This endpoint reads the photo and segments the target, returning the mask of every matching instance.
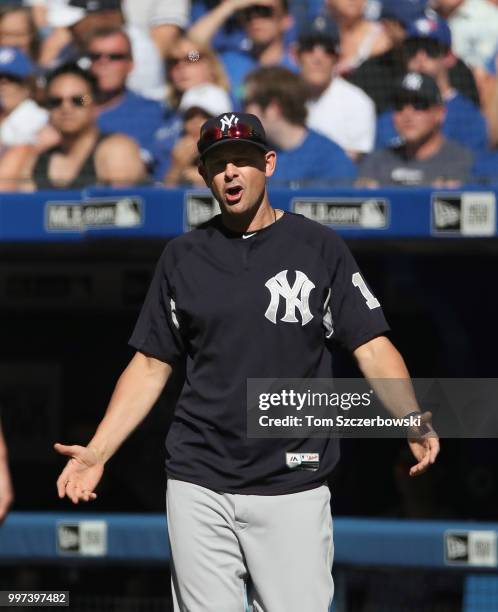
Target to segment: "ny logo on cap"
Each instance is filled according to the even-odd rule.
[[[403,87],[409,90],[413,91],[417,91],[421,88],[422,84],[422,78],[420,74],[414,73],[410,73],[405,76],[402,83]]]
[[[221,128],[224,132],[225,131],[231,128],[233,123],[234,126],[238,123],[239,119],[236,115],[232,114],[229,118],[228,115],[224,115],[221,119]]]

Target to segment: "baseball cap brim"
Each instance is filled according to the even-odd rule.
[[[260,149],[266,153],[272,149],[269,145],[262,143],[252,139],[240,138],[224,138],[212,143],[200,154],[201,159],[205,159],[206,155],[214,149],[223,145],[235,143],[240,143],[249,144],[254,146]]]

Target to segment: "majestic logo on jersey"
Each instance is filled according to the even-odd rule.
[[[221,119],[221,128],[224,132],[225,131],[232,127],[232,124],[235,125],[238,123],[239,119],[236,115],[232,114],[229,118],[228,115],[224,115]]]
[[[285,299],[285,314],[280,320],[284,322],[295,323],[299,322],[296,316],[296,309],[299,310],[301,317],[301,325],[303,326],[310,322],[313,318],[309,306],[309,297],[311,292],[315,287],[314,283],[301,271],[297,270],[294,284],[290,287],[287,277],[287,270],[283,270],[273,277],[268,280],[265,285],[269,290],[271,294],[271,301],[265,313],[265,317],[270,321],[275,324],[277,323],[277,313],[281,298]]]

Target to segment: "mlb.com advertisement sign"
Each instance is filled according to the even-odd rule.
[[[316,197],[304,198],[300,197],[292,199],[291,210],[319,223],[342,229],[361,229],[386,230],[389,226],[389,202],[386,198],[344,197]]]

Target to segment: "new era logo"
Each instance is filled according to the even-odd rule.
[[[59,554],[64,555],[89,556],[105,556],[107,553],[107,522],[98,520],[89,520],[71,524],[59,523],[57,526],[57,549]]]
[[[459,207],[444,201],[437,200],[434,205],[434,214],[436,226],[437,228],[442,229],[450,227],[457,227],[460,221],[460,211]]]
[[[448,565],[461,565],[491,567],[497,567],[497,535],[495,531],[473,530],[474,531],[463,532],[447,531],[445,534],[445,560]]]
[[[450,193],[433,193],[432,198],[432,231],[437,234],[459,234],[465,236],[493,236],[496,232],[496,198],[494,192],[465,192],[460,194]]]

